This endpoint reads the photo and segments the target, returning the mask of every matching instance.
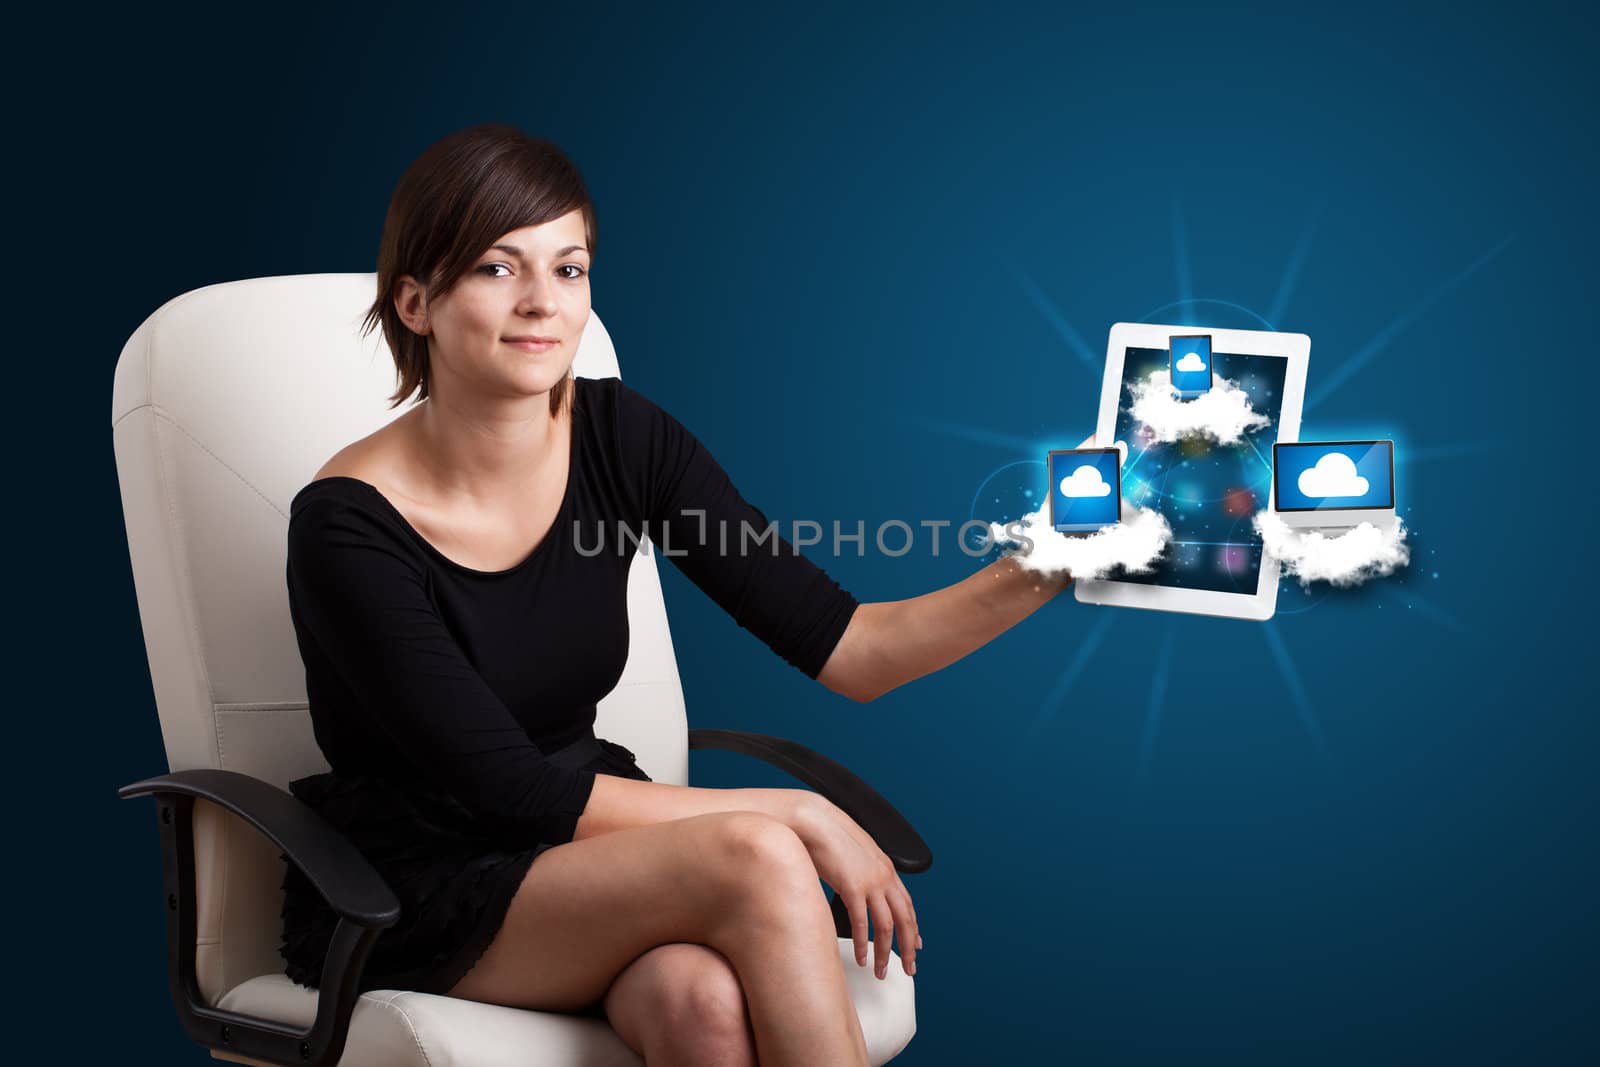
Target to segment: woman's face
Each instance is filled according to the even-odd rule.
[[[582,212],[575,210],[553,221],[508,232],[482,253],[449,293],[435,300],[426,310],[430,341],[431,393],[441,386],[507,397],[543,395],[560,382],[571,366],[590,313],[589,258]]]

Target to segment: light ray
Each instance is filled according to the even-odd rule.
[[[1178,200],[1175,196],[1171,203],[1171,214],[1174,244],[1174,261],[1176,272],[1177,289],[1180,305],[1193,302],[1193,291],[1185,223]]]
[[[1221,306],[1237,311],[1257,321],[1268,331],[1276,331],[1273,323],[1252,309],[1228,300],[1206,297],[1192,297],[1184,300],[1174,301],[1152,309],[1141,316],[1139,321],[1151,321],[1158,315],[1179,306],[1205,304]]]
[[[1275,624],[1271,622],[1264,622],[1261,627],[1272,655],[1288,689],[1297,714],[1309,734],[1318,753],[1326,759],[1328,755],[1323,733],[1298,672]]]
[[[1273,300],[1267,317],[1274,322],[1280,321],[1297,283],[1299,275],[1305,263],[1325,205],[1325,200],[1314,209],[1312,216],[1297,242]]]
[[[971,518],[976,519],[978,514],[977,509],[977,502],[984,489],[993,478],[1004,471],[1020,465],[1031,464],[1046,467],[1045,461],[1033,459],[1013,461],[1003,465],[990,472],[980,483],[973,498],[969,513]],[[1043,480],[1047,482],[1048,478]]]
[[[1378,356],[1409,326],[1428,311],[1435,304],[1495,258],[1512,243],[1515,235],[1509,235],[1467,267],[1433,289],[1413,308],[1402,314],[1381,330],[1357,352],[1321,379],[1321,385],[1316,393],[1307,397],[1304,407],[1307,411],[1316,406]]]
[[[1269,475],[1272,473],[1272,464],[1263,455],[1260,450],[1247,434],[1243,439],[1249,446],[1251,450],[1267,471]]]
[[[1300,614],[1311,610],[1321,603],[1329,595],[1325,587],[1319,596],[1297,608],[1285,608],[1281,606],[1276,607],[1275,616],[1284,616]]]
[[[1090,348],[1082,336],[1071,324],[1027,274],[1014,266],[1013,271],[1025,293],[1056,331],[1067,343],[1069,348],[1079,360],[1097,376],[1102,373],[1101,361]]]
[[[1173,651],[1174,639],[1170,623],[1165,631],[1152,675],[1151,686],[1146,718],[1142,733],[1135,776],[1136,783],[1142,785],[1147,779],[1153,746],[1160,727],[1162,707],[1165,696]]]
[[[1112,611],[1101,611],[1098,618],[1082,639],[1077,652],[1051,689],[1028,731],[1029,738],[1037,737],[1054,717],[1058,709],[1088,664],[1112,623],[1116,613]]]

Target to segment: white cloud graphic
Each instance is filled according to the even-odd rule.
[[[1059,484],[1060,491],[1068,498],[1105,497],[1111,492],[1111,487],[1103,479],[1098,469],[1094,465],[1086,464],[1076,468],[1071,475],[1063,478]]]
[[[1356,463],[1344,453],[1331,452],[1322,456],[1315,465],[1302,471],[1297,480],[1297,485],[1301,493],[1309,497],[1361,497],[1369,491],[1369,480],[1357,474]]]
[[[990,523],[994,543],[1019,545],[1018,549],[1008,554],[1027,570],[1048,574],[1066,571],[1076,580],[1092,580],[1105,576],[1119,566],[1134,574],[1148,571],[1171,539],[1172,531],[1166,519],[1156,510],[1131,507],[1124,504],[1122,521],[1087,536],[1067,536],[1051,527],[1047,508],[1033,512],[1010,524]],[[1011,530],[1018,530],[1030,542],[1026,546]]]
[[[1207,367],[1206,362],[1196,352],[1188,352],[1177,361],[1175,369],[1182,372],[1196,372],[1205,371]]]
[[[1337,536],[1329,537],[1319,531],[1301,531],[1288,527],[1280,517],[1268,510],[1257,513],[1253,521],[1263,540],[1265,550],[1280,560],[1286,572],[1297,577],[1304,588],[1315,581],[1325,581],[1340,587],[1354,586],[1392,573],[1409,562],[1409,548],[1405,543],[1404,522],[1397,517],[1394,527],[1381,529],[1365,522]]]
[[[1245,432],[1270,425],[1270,416],[1254,411],[1245,392],[1229,379],[1219,377],[1208,392],[1193,400],[1183,401],[1174,397],[1170,374],[1165,368],[1150,372],[1146,379],[1130,384],[1132,402],[1129,409],[1134,419],[1149,429],[1154,441],[1171,442],[1194,436],[1210,437],[1222,445],[1237,442]]]

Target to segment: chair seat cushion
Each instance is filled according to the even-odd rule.
[[[603,1021],[581,1016],[519,1009],[412,991],[381,990],[364,993],[356,1003],[341,1067],[614,1067],[637,1067],[642,1062]],[[914,981],[902,971],[897,954],[892,956],[884,981],[873,976],[871,954],[867,968],[856,965],[852,940],[839,939],[839,951],[873,1066],[886,1063],[906,1047],[915,1031]],[[267,974],[248,980],[227,993],[216,1007],[308,1028],[316,1016],[317,992],[294,983],[285,974]]]

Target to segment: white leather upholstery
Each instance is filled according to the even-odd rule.
[[[170,770],[221,767],[277,784],[328,769],[312,733],[284,580],[288,503],[332,454],[402,413],[386,406],[396,378],[380,334],[362,338],[359,323],[376,290],[373,274],[324,274],[253,279],[210,286],[174,298],[151,315],[129,339],[116,366],[112,414],[114,445],[140,616]],[[287,980],[277,953],[283,865],[276,848],[238,819],[205,801],[196,801],[194,831],[198,886],[197,965],[201,992],[210,1004],[310,1020],[315,995]],[[416,992],[367,993],[358,1006],[343,1064],[589,1064],[638,1062],[603,1023],[575,1016],[519,1011]],[[687,782],[687,722],[654,552],[634,559],[629,586],[630,655],[619,685],[600,703],[596,733],[623,742],[657,782]],[[915,1032],[911,981],[892,965],[886,982],[859,980],[847,940],[840,943],[875,1064],[896,1055]],[[598,317],[591,317],[575,362],[578,376],[605,377],[619,373],[613,345]]]
[[[384,1067],[415,1063],[441,1067],[566,1067],[573,1064],[637,1066],[641,1061],[603,1021],[502,1007],[417,992],[382,991],[366,994],[358,1003],[352,1018],[349,1047],[340,1062],[341,1067]],[[873,1064],[885,1064],[904,1048],[914,1027],[906,1026],[913,999],[913,981],[895,963],[881,982],[873,975],[871,954],[867,967],[857,967],[851,941],[839,940],[841,958]],[[279,973],[250,980],[224,997],[219,1007],[310,1026],[316,1011],[316,994]]]

